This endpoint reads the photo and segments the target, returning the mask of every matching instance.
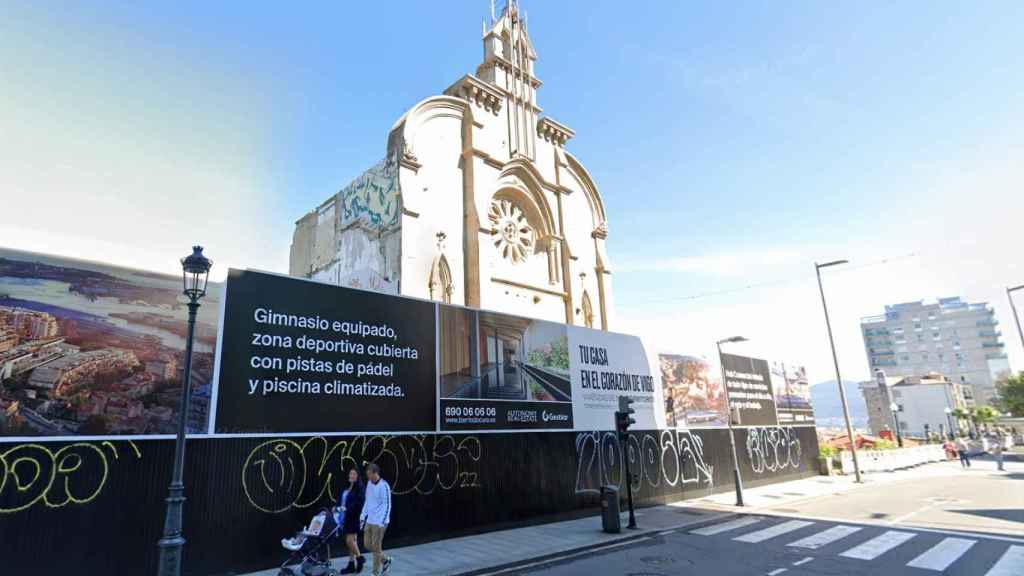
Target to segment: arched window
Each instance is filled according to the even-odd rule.
[[[594,328],[594,316],[592,304],[589,295],[585,289],[582,298],[582,309],[584,325],[589,328]]]
[[[445,256],[443,255],[436,258],[432,267],[429,282],[430,299],[439,300],[448,304],[452,303],[452,297],[454,290],[451,271]]]

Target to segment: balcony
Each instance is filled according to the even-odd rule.
[[[893,355],[894,351],[891,349],[885,348],[880,349],[872,349],[871,352],[874,355],[878,356]]]
[[[979,336],[984,337],[999,337],[1002,335],[1001,331],[988,330],[984,330],[979,332]]]
[[[876,358],[872,358],[872,366],[898,366],[897,362],[894,360],[883,360]]]
[[[991,354],[986,354],[985,358],[990,360],[995,359],[1006,359],[1008,358],[1007,354],[1003,353],[989,353]]]
[[[995,319],[988,319],[986,320],[981,320],[976,322],[976,326],[981,327],[993,327],[999,324]]]
[[[1002,348],[1006,345],[1005,344],[1001,342],[984,342],[982,345],[983,348]]]

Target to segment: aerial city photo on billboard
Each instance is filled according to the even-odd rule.
[[[179,402],[187,326],[181,278],[54,256],[0,249],[0,436],[43,436],[168,434],[174,432]],[[206,432],[217,329],[216,315],[219,287],[211,285],[206,306],[200,309],[195,335],[192,383],[193,391],[188,420],[190,432]]]
[[[696,356],[673,354],[658,354],[663,397],[665,405],[666,423],[669,427],[718,427],[727,425],[728,411],[725,393],[718,370],[713,368],[705,358]]]

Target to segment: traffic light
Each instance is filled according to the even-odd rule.
[[[631,406],[635,401],[627,396],[619,396],[619,410],[615,414],[616,431],[621,435],[627,434],[631,425],[636,423],[635,419],[630,416],[636,412]]]

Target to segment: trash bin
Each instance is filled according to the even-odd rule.
[[[611,533],[619,533],[621,528],[618,487],[609,485],[605,485],[600,488],[601,500],[602,524],[604,532]]]

